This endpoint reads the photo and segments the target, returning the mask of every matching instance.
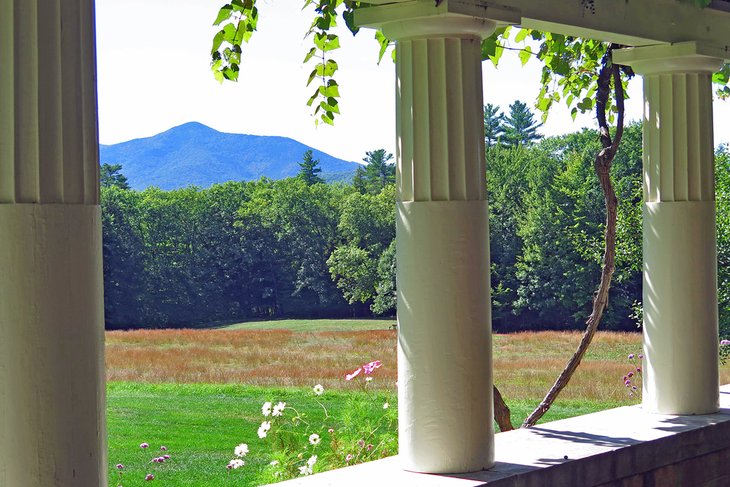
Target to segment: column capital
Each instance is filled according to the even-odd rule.
[[[380,29],[389,39],[400,40],[434,37],[458,37],[485,38],[492,34],[499,24],[508,24],[519,23],[520,17],[518,10],[485,4],[459,2],[452,0],[442,0],[438,3],[431,0],[415,0],[359,9],[355,13],[355,21],[358,26]]]
[[[725,47],[713,46],[692,41],[679,43],[628,48],[613,51],[613,61],[618,64],[631,66],[637,74],[646,75],[680,73],[714,73],[722,67],[725,59],[730,58],[730,51]]]

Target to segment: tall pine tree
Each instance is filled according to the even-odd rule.
[[[127,177],[121,173],[122,165],[120,164],[111,164],[103,163],[100,168],[100,183],[101,187],[116,187],[125,190],[130,189]]]
[[[393,155],[385,151],[385,149],[379,149],[374,151],[367,151],[366,155],[363,159],[366,165],[357,169],[353,181],[354,187],[362,194],[368,193],[373,194],[377,194],[387,185],[395,182],[395,165],[392,161]]]
[[[319,183],[323,183],[325,181],[317,174],[321,173],[321,169],[319,166],[319,160],[313,158],[313,154],[312,150],[307,150],[303,156],[303,160],[299,162],[300,170],[297,177],[305,182],[309,186]]]
[[[521,145],[526,146],[544,137],[537,133],[537,129],[543,125],[536,121],[533,114],[526,104],[518,100],[509,106],[509,115],[504,118],[504,134],[501,140],[504,145],[513,146],[517,146]]]
[[[504,114],[500,112],[500,107],[489,103],[484,106],[484,122],[485,144],[487,148],[498,144],[504,135]]]

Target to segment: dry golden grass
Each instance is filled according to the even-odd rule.
[[[360,365],[376,359],[383,361],[383,367],[377,371],[378,380],[372,385],[393,389],[396,379],[396,332],[391,330],[299,332],[284,330],[142,330],[136,331],[107,333],[107,379],[113,381],[199,383],[238,383],[250,385],[311,387],[319,382],[327,388],[358,387],[343,380],[345,374]],[[545,394],[580,340],[579,332],[530,332],[494,336],[495,382],[507,399],[539,400]],[[599,332],[582,364],[561,397],[603,402],[628,400],[626,391],[622,386],[622,376],[631,368],[626,355],[641,352],[641,334]],[[730,367],[722,367],[721,383],[730,383]]]
[[[251,385],[312,386],[318,382],[327,387],[345,388],[344,375],[364,363],[381,359],[384,365],[378,371],[381,385],[389,384],[394,387],[396,374],[395,357],[395,331],[378,331],[297,333],[285,330],[236,331],[220,330],[141,330],[126,332],[108,332],[106,349],[107,379],[114,381],[166,382],[193,383],[239,383]]]

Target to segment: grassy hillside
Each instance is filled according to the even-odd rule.
[[[396,323],[395,317],[388,319],[355,319],[351,320],[333,319],[314,319],[310,320],[302,319],[259,321],[234,324],[224,327],[228,330],[272,330],[281,329],[298,332],[341,331],[352,331],[385,330],[391,329]]]

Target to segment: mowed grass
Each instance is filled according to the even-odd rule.
[[[299,321],[287,326],[280,322],[253,329],[115,331],[107,333],[108,416],[110,455],[110,485],[118,485],[113,466],[119,462],[127,464],[123,486],[144,485],[144,471],[151,470],[162,485],[179,486],[256,485],[256,475],[270,459],[255,432],[262,419],[260,409],[263,401],[283,401],[302,408],[315,419],[320,412],[312,399],[311,386],[322,383],[327,391],[324,399],[333,419],[342,414],[347,401],[368,399],[358,385],[344,380],[344,375],[364,363],[378,359],[383,363],[371,385],[379,401],[388,400],[395,408],[396,356],[397,333],[386,326],[369,328],[359,323],[352,325],[345,321],[303,332]],[[580,340],[579,332],[536,332],[494,336],[494,377],[511,410],[516,425],[540,402]],[[636,402],[622,385],[622,376],[631,368],[626,355],[641,351],[640,333],[599,333],[574,377],[543,421],[558,419]],[[246,467],[228,474],[224,466],[232,458],[233,446],[248,442],[252,451]],[[142,452],[138,445],[146,441],[154,448],[166,445],[173,461],[159,466],[148,462],[157,452]],[[730,367],[721,367],[721,383],[730,383]]]
[[[313,402],[310,389],[288,388],[273,388],[224,384],[152,384],[112,382],[107,388],[109,456],[109,485],[130,487],[148,485],[143,478],[151,472],[155,476],[155,485],[176,486],[248,486],[261,485],[256,479],[271,461],[270,442],[257,437],[257,428],[262,420],[261,405],[266,401],[282,401],[297,408],[313,426],[323,439],[317,452],[321,458],[328,449],[327,427],[340,428],[347,404],[357,400],[374,402],[374,411],[379,411],[382,403],[387,400],[395,410],[395,393],[386,391],[372,395],[359,391],[327,391],[320,399],[328,410],[331,420],[325,421],[321,407]],[[565,400],[556,404],[544,418],[548,421],[583,414],[620,404],[586,402],[581,400]],[[233,457],[233,448],[240,443],[248,443],[250,450],[243,468],[230,472],[224,467]],[[514,400],[510,402],[515,417],[524,418],[535,405],[532,401]],[[160,464],[151,463],[151,459],[164,453],[171,455],[170,461]],[[120,480],[116,466],[119,462],[124,465],[123,476]],[[139,446],[143,441],[151,445],[147,451]],[[374,421],[372,416],[363,416],[363,421]],[[168,449],[164,452],[158,449],[163,445]],[[358,451],[353,444],[352,453]]]
[[[341,331],[389,330],[396,322],[395,318],[389,319],[355,319],[351,320],[335,319],[288,320],[276,320],[239,323],[225,326],[224,329],[231,330],[286,330],[298,332]]]
[[[156,384],[113,382],[107,386],[109,457],[109,486],[122,485],[126,487],[149,485],[144,479],[147,474],[153,474],[155,484],[170,486],[222,486],[226,485],[251,486],[261,484],[256,480],[272,459],[269,439],[260,439],[256,431],[264,418],[260,410],[264,401],[282,401],[296,408],[312,426],[304,432],[303,443],[307,445],[306,436],[315,431],[322,436],[323,442],[315,452],[322,456],[329,450],[327,429],[331,427],[340,432],[345,407],[354,396],[374,402],[374,411],[382,413],[383,401],[393,401],[393,395],[386,392],[369,395],[362,392],[326,391],[319,399],[331,416],[326,420],[322,408],[314,401],[311,389],[273,388],[225,384]],[[251,450],[242,469],[228,471],[225,466],[234,456],[234,446],[247,442]],[[161,464],[153,463],[150,459],[168,453],[171,459]],[[116,467],[120,462],[124,467],[121,478]],[[147,442],[150,447],[144,451],[139,445]],[[292,411],[286,409],[284,414],[291,417]],[[168,450],[159,450],[164,445]]]

